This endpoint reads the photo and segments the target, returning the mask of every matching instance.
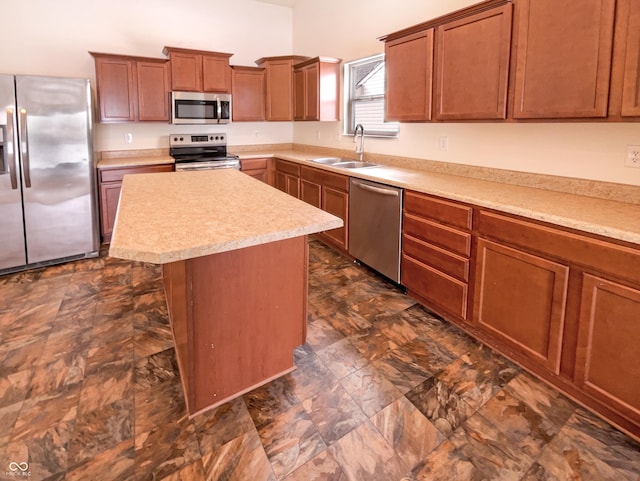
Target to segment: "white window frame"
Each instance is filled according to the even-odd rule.
[[[362,96],[356,99],[356,87],[352,79],[352,72],[353,68],[369,63],[384,61],[385,57],[384,53],[382,53],[348,62],[344,63],[344,117],[343,134],[348,135],[353,135],[356,123],[354,118],[355,114],[354,109],[355,102],[362,103],[384,100],[385,96],[384,93],[378,95]],[[396,122],[384,122],[395,127],[395,130],[389,131],[377,131],[365,128],[365,135],[371,137],[394,138],[398,136],[400,123]],[[386,65],[383,62],[383,69]]]

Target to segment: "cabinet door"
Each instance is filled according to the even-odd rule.
[[[301,178],[300,185],[300,199],[309,204],[314,206],[318,208],[322,208],[321,203],[321,197],[322,187],[318,184]]]
[[[624,74],[623,93],[621,114],[623,117],[640,116],[640,3],[633,0],[630,4],[630,9],[628,19],[628,32],[626,46],[627,47]]]
[[[261,121],[265,120],[265,100],[264,69],[251,67],[243,68],[238,68],[234,67],[232,70],[232,85],[233,101],[232,105],[233,113],[233,121]]]
[[[276,171],[274,175],[274,183],[276,188],[284,192],[287,192],[287,174],[283,172],[280,171]]]
[[[137,99],[135,65],[134,61],[125,59],[102,57],[96,57],[95,61],[100,113],[100,121],[105,123],[114,122],[131,122],[137,119]]]
[[[100,184],[100,202],[101,224],[101,230],[103,241],[107,243],[110,241],[115,221],[121,188],[121,182],[114,183]]]
[[[322,191],[322,209],[327,212],[340,218],[344,221],[344,226],[336,229],[329,230],[324,232],[325,235],[338,244],[344,251],[348,251],[348,213],[349,197],[348,193],[323,186]]]
[[[294,120],[305,120],[305,101],[306,97],[305,80],[305,71],[302,69],[295,69],[294,72]]]
[[[222,92],[227,93],[231,91],[231,74],[229,64],[228,56],[218,56],[202,55],[202,80],[203,90],[206,92]]]
[[[431,120],[432,102],[433,46],[434,33],[432,28],[428,30],[387,42],[385,46],[386,60],[386,107],[385,120],[410,121]]]
[[[288,174],[286,174],[286,192],[293,197],[300,198],[300,181],[299,177]]]
[[[437,57],[436,66],[436,101],[435,118],[441,120],[484,119],[506,119],[508,77],[511,41],[512,3],[439,26],[436,32]]]
[[[171,82],[173,90],[184,91],[202,91],[203,87],[202,80],[202,55],[178,52],[172,52],[170,55],[171,71]]]
[[[305,84],[305,97],[304,101],[305,109],[304,120],[320,120],[320,67],[317,63],[308,66],[304,68]]]
[[[266,68],[266,120],[271,121],[288,121],[293,120],[293,78],[292,61],[288,60],[282,61],[270,61]]]
[[[478,244],[473,321],[477,326],[534,362],[557,374],[559,369],[567,292],[569,267],[540,257],[480,238]]]
[[[170,116],[169,109],[169,71],[167,62],[148,62],[138,61],[136,66],[137,76],[138,104],[138,119],[141,121],[168,121]]]
[[[514,93],[514,118],[583,118],[606,117],[607,113],[612,53],[615,0],[584,0],[578,3],[568,0],[522,0],[517,3],[518,11],[516,65]]]
[[[640,291],[607,279],[585,274],[583,280],[575,374],[577,385],[594,397],[634,420],[640,422],[640,377]]]

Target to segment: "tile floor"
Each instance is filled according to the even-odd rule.
[[[418,305],[395,288],[316,241],[311,241],[308,343],[295,351],[296,371],[223,406],[188,420],[157,267],[102,257],[0,278],[0,480],[241,480],[245,481],[442,480],[640,480],[640,445]]]

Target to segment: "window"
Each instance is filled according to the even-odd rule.
[[[384,54],[381,54],[351,62],[345,64],[345,99],[346,103],[345,124],[345,133],[351,134],[359,123],[363,125],[366,136],[396,136],[399,131],[399,122],[384,122],[385,100],[385,63]]]

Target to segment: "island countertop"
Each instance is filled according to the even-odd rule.
[[[137,261],[161,264],[203,256],[286,239],[342,227],[343,220],[292,197],[234,169],[210,170],[128,175],[124,177],[116,221],[109,251],[109,256]]]

